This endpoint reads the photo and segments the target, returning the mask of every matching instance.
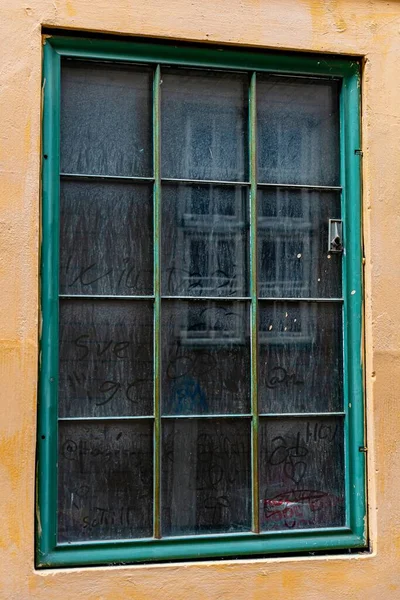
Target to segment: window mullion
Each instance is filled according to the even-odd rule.
[[[160,258],[161,254],[160,245],[161,210],[160,202],[161,194],[160,151],[160,96],[161,74],[160,65],[157,65],[154,73],[153,90],[153,159],[154,193],[153,197],[154,205],[153,221],[154,225],[153,235],[154,239],[154,344],[154,448],[153,483],[154,494],[153,505],[153,534],[156,539],[161,537],[161,434],[161,393],[160,389],[161,371],[161,350],[160,341],[161,325],[160,321],[161,315],[161,287]]]
[[[252,530],[256,533],[260,532],[259,519],[259,453],[258,446],[259,428],[258,405],[258,330],[257,253],[257,153],[256,108],[256,72],[252,72],[249,89],[249,168],[250,190],[250,285],[251,307],[250,326],[251,344],[251,397],[252,429],[251,433],[252,445]]]

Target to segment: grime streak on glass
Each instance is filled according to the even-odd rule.
[[[233,420],[228,419],[169,419],[163,421],[162,521],[162,533],[166,536],[250,531],[251,526],[251,503],[250,420],[238,419]]]
[[[279,413],[343,411],[342,304],[341,273],[341,255],[328,254],[328,218],[341,218],[340,191],[283,188],[283,184],[337,186],[339,182],[338,82],[252,74],[249,112],[249,74],[231,72],[162,67],[151,68],[63,61],[61,123],[61,171],[70,175],[61,177],[60,293],[70,298],[60,300],[59,418],[82,421],[59,421],[58,538],[60,542],[243,532],[255,532],[344,525],[344,438],[342,416],[286,418]],[[154,184],[111,177],[154,178]],[[271,413],[275,418],[258,417],[258,413]],[[154,301],[136,298],[154,294]]]
[[[131,301],[74,300],[60,301],[59,413],[61,417],[83,417],[137,415],[151,415],[153,410],[153,322],[152,301]]]
[[[123,176],[151,176],[152,166],[151,101],[152,69],[126,65],[113,65],[90,62],[65,60],[62,65],[61,90],[61,172],[72,173]]]
[[[60,293],[72,295],[147,295],[153,292],[153,234],[152,186],[144,183],[132,184],[123,182],[62,180],[61,186],[60,209],[61,213],[60,240]]]
[[[165,184],[163,188],[162,207],[163,234],[162,239],[162,291],[163,295],[192,296],[246,296],[248,292],[249,267],[248,269],[249,243],[248,191],[245,187],[233,186],[174,184]]]
[[[260,521],[262,530],[286,530],[344,526],[345,522],[344,462],[343,441],[343,421],[341,417],[303,418],[260,419]]]
[[[333,186],[339,184],[339,82],[291,77],[279,77],[271,75],[258,75],[257,87],[258,118],[257,122],[258,142],[258,182],[275,183],[286,183]]]
[[[163,300],[162,307],[161,340],[162,350],[162,414],[168,415],[191,414],[230,414],[248,413],[250,409],[250,356],[249,333],[249,303],[241,301],[229,302]]]
[[[330,218],[341,218],[341,202],[339,193],[307,190],[291,190],[278,187],[274,189],[258,188],[258,284],[260,297],[330,298],[341,297],[341,254],[332,254],[328,252],[328,223]]]
[[[152,535],[153,425],[152,420],[116,424],[94,423],[59,423],[58,510],[58,540],[61,542],[151,537]]]
[[[244,74],[188,69],[175,69],[163,68],[162,79],[161,123],[162,127],[162,152],[161,163],[162,177],[189,179],[234,181],[247,181],[247,105],[248,77]]]
[[[342,345],[342,307],[340,303],[318,302],[279,302],[259,301],[259,327],[260,413],[316,412],[343,411],[343,368]]]

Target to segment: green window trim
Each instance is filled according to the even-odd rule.
[[[362,360],[362,274],[360,156],[360,67],[358,62],[345,59],[209,47],[197,47],[141,42],[109,41],[46,36],[44,47],[43,93],[44,97],[43,144],[41,282],[42,300],[42,328],[41,332],[36,527],[38,567],[74,566],[220,557],[263,555],[363,548],[367,547],[365,485],[365,445]],[[344,448],[345,470],[346,526],[274,532],[223,534],[155,539],[57,543],[57,435],[58,335],[58,287],[60,155],[60,61],[62,57],[114,61],[136,61],[155,64],[153,115],[155,263],[154,286],[155,320],[160,312],[159,226],[160,222],[159,98],[160,65],[167,64],[289,74],[311,75],[340,78],[342,82],[340,97],[340,136],[342,203],[346,252],[343,257],[343,329],[345,444]],[[256,225],[255,126],[255,77],[253,73],[249,90],[250,160],[250,237],[254,238]],[[156,445],[154,468],[154,538],[160,536],[160,447]],[[155,441],[160,439],[160,353],[155,347],[155,398],[154,427]],[[256,377],[257,364],[252,360],[252,433],[253,453],[257,443],[258,427]],[[258,495],[257,458],[253,463],[253,506]],[[252,304],[251,321],[254,330],[256,323],[256,291],[253,284],[251,291]],[[251,244],[250,258],[252,281],[255,281],[256,262],[255,249]],[[253,531],[259,531],[258,511],[253,509]],[[251,354],[256,352],[256,336],[252,335]],[[160,327],[155,330],[155,346],[159,345]]]

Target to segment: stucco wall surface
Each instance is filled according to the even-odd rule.
[[[0,0],[0,16],[0,296],[0,598],[20,600],[39,598],[68,600],[91,599],[184,600],[195,599],[276,600],[400,599],[400,389],[400,2],[375,0],[143,0]],[[36,409],[39,319],[38,306],[38,270],[40,193],[41,66],[43,25],[56,27],[274,48],[350,54],[364,56],[363,89],[363,210],[365,245],[366,380],[368,439],[369,519],[373,552],[369,555],[207,562],[186,564],[34,571],[34,512]]]

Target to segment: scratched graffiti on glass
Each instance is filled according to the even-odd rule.
[[[150,538],[157,531],[165,536],[249,532],[258,517],[261,532],[344,525],[344,429],[342,415],[306,416],[310,413],[339,413],[343,410],[342,255],[328,252],[328,219],[341,219],[340,191],[320,187],[339,185],[338,83],[326,80],[257,75],[257,178],[249,160],[249,74],[219,71],[161,67],[160,156],[153,149],[153,67],[63,61],[61,120],[59,379],[58,539],[63,542],[106,539]],[[154,460],[155,445],[160,444],[161,461]],[[257,187],[257,202],[250,220],[250,208]],[[260,416],[258,448],[255,421]],[[161,413],[159,429],[153,419]],[[161,486],[154,497],[153,482]],[[153,471],[161,464],[160,478]]]
[[[344,486],[343,425],[341,418],[333,417],[325,418],[282,418],[271,420],[262,419],[260,430],[260,490],[261,494],[260,507],[260,521],[262,529],[269,530],[319,527],[344,525],[345,513]]]

